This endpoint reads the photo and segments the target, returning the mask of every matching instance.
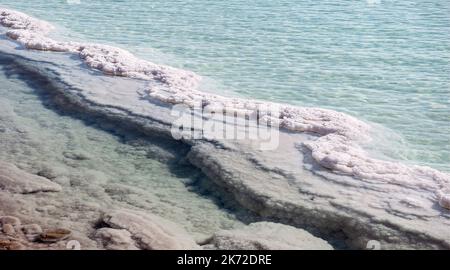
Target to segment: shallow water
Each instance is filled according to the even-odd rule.
[[[428,165],[443,170],[450,170],[450,123],[450,43],[450,4],[445,1],[320,1],[239,1],[199,1],[82,1],[78,4],[69,4],[64,1],[0,1],[1,5],[17,9],[59,25],[59,34],[71,39],[86,40],[119,45],[157,63],[164,63],[195,71],[207,79],[203,87],[210,91],[296,104],[336,109],[382,125],[375,133],[377,144],[371,147],[376,154],[409,162]]]
[[[123,131],[119,134],[103,131],[109,127],[98,119],[87,119],[80,116],[64,114],[51,102],[45,90],[46,83],[16,67],[7,60],[0,57],[0,133],[0,160],[11,162],[32,173],[43,174],[63,186],[64,193],[55,195],[52,204],[56,205],[60,203],[66,207],[76,207],[71,198],[86,204],[98,204],[109,209],[113,207],[121,207],[139,209],[159,215],[180,224],[197,237],[204,237],[218,230],[232,228],[242,223],[236,219],[235,214],[223,208],[222,203],[213,198],[199,183],[205,176],[179,158],[188,150],[172,141],[169,143],[160,138],[142,137],[135,133]],[[62,218],[70,220],[84,219],[84,217],[77,218],[73,212]]]

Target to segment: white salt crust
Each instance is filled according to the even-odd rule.
[[[6,9],[0,7],[0,24],[9,29],[6,35],[29,49],[48,51],[76,53],[89,67],[99,70],[108,75],[121,76],[146,80],[152,82],[152,86],[147,89],[145,94],[155,99],[168,103],[207,107],[212,110],[216,108],[223,109],[241,114],[255,114],[259,107],[277,107],[280,115],[262,115],[261,120],[275,124],[290,131],[315,133],[321,136],[316,140],[303,143],[311,151],[313,159],[322,166],[339,173],[353,176],[357,178],[381,181],[407,187],[419,187],[436,194],[436,203],[445,208],[450,209],[450,175],[428,167],[420,166],[408,166],[401,163],[384,161],[368,157],[367,153],[356,143],[363,139],[368,139],[369,125],[351,116],[331,110],[316,108],[305,108],[259,101],[224,97],[196,90],[201,78],[192,72],[155,64],[138,58],[127,51],[115,47],[97,44],[57,41],[46,36],[54,27],[49,23],[31,17],[23,13]]]

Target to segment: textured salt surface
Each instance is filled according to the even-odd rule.
[[[2,81],[0,105],[0,159],[19,166],[13,175],[7,171],[0,171],[1,181],[5,186],[0,188],[0,215],[13,215],[28,223],[37,223],[45,229],[60,227],[70,229],[73,233],[73,238],[80,241],[83,249],[102,248],[103,243],[92,237],[96,232],[97,224],[103,214],[116,209],[132,209],[154,214],[177,223],[188,231],[194,239],[203,239],[219,229],[230,229],[242,224],[233,213],[222,208],[208,194],[204,194],[196,182],[205,177],[199,171],[184,163],[181,155],[185,147],[171,141],[168,146],[163,139],[141,136],[132,132],[126,132],[114,135],[98,129],[112,130],[113,125],[91,116],[86,123],[50,110],[52,102],[44,91],[51,91],[44,79],[26,71],[26,67],[15,66],[0,53],[0,79]],[[10,191],[27,180],[26,185],[33,187],[33,193],[14,193]],[[117,81],[100,82],[111,89],[118,87],[136,87],[139,83],[131,83],[119,86]],[[49,189],[42,185],[60,186],[60,192],[43,192]]]
[[[307,229],[339,246],[345,241],[346,245],[356,248],[365,248],[367,241],[375,239],[382,243],[383,248],[448,248],[449,238],[448,232],[449,216],[447,211],[435,206],[435,193],[415,186],[406,187],[379,181],[355,179],[347,176],[337,175],[312,163],[307,150],[304,155],[298,149],[302,142],[314,140],[317,136],[298,133],[282,133],[280,148],[272,151],[262,152],[243,141],[217,141],[210,143],[206,141],[185,141],[192,145],[188,157],[191,163],[199,167],[211,180],[225,191],[224,196],[257,213],[264,218],[276,219],[280,221]],[[122,81],[117,78],[96,76],[65,55],[51,55],[37,52],[17,51],[12,43],[8,45],[0,45],[4,52],[19,54],[8,60],[15,62],[23,70],[32,70],[48,78],[53,85],[48,91],[62,108],[78,109],[82,113],[98,118],[100,114],[106,119],[113,119],[126,126],[133,126],[150,135],[157,133],[170,137],[170,107],[139,99],[138,86],[130,87],[127,80]],[[114,198],[126,198],[130,203],[134,200],[121,185],[108,185],[108,193],[113,194]],[[119,107],[124,102],[131,106],[126,108]],[[97,219],[99,214],[94,214],[90,219]],[[95,190],[92,184],[87,190]],[[25,55],[34,59],[21,58]],[[194,228],[202,223],[193,224]],[[182,224],[188,220],[176,222]],[[125,87],[117,87],[123,83]],[[214,221],[217,217],[208,219]],[[302,163],[307,169],[303,169]]]
[[[228,231],[221,231],[214,234],[212,242],[214,248],[226,250],[309,250],[327,250],[334,249],[325,241],[315,237],[303,230],[293,227],[276,223],[264,222],[260,222],[258,223],[253,223],[243,229],[239,229]]]
[[[213,181],[231,194],[238,203],[264,217],[275,218],[287,223],[302,227],[328,238],[345,240],[349,246],[363,248],[369,240],[379,240],[385,248],[449,248],[450,238],[448,231],[449,221],[448,204],[449,175],[426,167],[411,166],[369,158],[357,144],[359,140],[367,136],[367,125],[347,115],[327,110],[295,107],[280,105],[282,113],[279,118],[266,120],[279,123],[283,127],[297,133],[281,133],[283,143],[278,150],[263,152],[259,151],[246,142],[225,141],[212,143],[195,141],[187,141],[192,147],[188,156],[191,163],[199,167]],[[249,101],[226,98],[199,92],[190,87],[195,83],[185,83],[187,76],[163,76],[147,77],[134,75],[140,69],[120,63],[119,75],[151,80],[150,88],[138,91],[132,89],[116,91],[107,87],[91,87],[86,73],[81,67],[63,60],[65,56],[47,55],[15,51],[13,45],[2,48],[9,53],[25,55],[40,61],[51,58],[58,63],[57,78],[70,86],[52,95],[62,95],[73,104],[84,108],[87,112],[95,112],[128,124],[133,123],[145,130],[169,134],[171,119],[169,106],[155,104],[155,100],[192,105],[198,103],[213,107],[224,103],[227,108],[251,113],[256,107],[255,101]],[[43,31],[22,30],[9,35],[24,44],[50,44]],[[115,49],[104,47],[99,54],[104,67],[110,60],[115,65],[118,59],[126,62],[129,55],[118,57],[115,51],[112,57],[102,57]],[[25,15],[2,10],[2,25],[11,26],[11,17],[21,21],[30,19]],[[34,68],[50,77],[49,67],[37,67],[31,63]],[[64,47],[70,47],[69,43],[63,43]],[[96,65],[96,69],[102,69],[102,65]],[[307,131],[317,135],[306,135]]]

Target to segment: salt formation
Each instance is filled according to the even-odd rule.
[[[74,89],[67,87],[51,95],[62,96],[88,112],[94,112],[124,123],[134,123],[145,131],[166,133],[170,128],[170,108],[154,104],[155,99],[170,104],[185,104],[189,106],[199,106],[213,110],[222,108],[243,114],[254,114],[259,105],[278,106],[280,115],[262,115],[261,120],[276,124],[291,132],[281,133],[281,147],[275,151],[260,152],[244,142],[222,141],[185,141],[192,146],[187,159],[199,168],[218,186],[241,205],[265,218],[276,218],[284,223],[315,230],[333,239],[340,239],[352,248],[364,248],[369,240],[381,241],[381,248],[450,248],[449,218],[450,175],[427,167],[406,165],[398,162],[389,162],[371,158],[360,146],[361,141],[369,139],[370,126],[346,114],[318,108],[303,108],[286,105],[224,97],[198,91],[195,86],[199,80],[198,76],[137,59],[126,51],[106,46],[54,41],[46,36],[49,30],[25,15],[0,8],[0,21],[2,25],[16,29],[8,30],[8,36],[29,48],[77,53],[90,66],[111,75],[125,76],[147,80],[150,86],[142,91],[124,88],[119,91],[111,83],[106,86],[104,81],[91,88],[75,84]],[[128,243],[129,236],[126,232],[103,229],[98,235],[103,238],[106,246],[112,248],[119,246],[134,248],[135,243]],[[62,61],[54,61],[59,63],[58,77],[62,81],[87,83],[75,65],[64,66]],[[112,230],[126,230],[132,235],[136,234],[124,224]],[[47,70],[41,72],[48,75],[51,68],[46,66]],[[23,56],[26,53],[9,51]],[[145,223],[139,218],[138,224]]]
[[[86,44],[74,42],[70,42],[56,41],[46,36],[54,27],[46,22],[38,20],[20,12],[0,8],[0,24],[13,30],[7,31],[6,35],[11,38],[19,42],[30,49],[49,51],[78,53],[88,66],[100,70],[109,75],[123,76],[141,79],[154,80],[171,86],[177,88],[194,88],[200,80],[198,76],[191,72],[166,66],[157,65],[153,63],[139,59],[127,51],[115,47],[97,44]]]
[[[448,194],[441,194],[439,197],[439,204],[443,207],[449,209],[450,209],[450,195]]]
[[[100,239],[105,248],[109,250],[137,250],[139,249],[136,244],[132,238],[132,234],[127,230],[123,229],[101,228],[95,234],[96,238]]]
[[[33,18],[23,13],[16,11],[8,10],[0,7],[0,22],[3,26],[14,29],[24,29],[35,32],[46,34],[53,30],[53,26],[47,22]]]
[[[62,241],[57,241],[58,243],[54,242],[50,244],[37,241],[40,237],[42,233],[42,230],[40,226],[36,224],[22,224],[22,221],[18,218],[14,216],[0,216],[0,250],[37,250],[41,249],[44,250],[61,249],[65,249],[66,242]]]
[[[164,167],[180,157],[175,152],[183,152],[183,144],[177,143],[163,146],[164,142],[160,139],[153,141],[133,132],[124,132],[133,141],[125,143],[110,133],[80,123],[77,119],[60,117],[58,113],[41,106],[41,95],[30,95],[34,90],[44,89],[50,93],[59,91],[32,79],[37,74],[27,73],[27,77],[35,88],[29,88],[20,80],[3,80],[3,72],[0,70],[0,81],[4,82],[0,95],[0,159],[20,165],[21,170],[33,175],[38,175],[62,186],[61,192],[12,193],[7,189],[0,188],[0,216],[5,215],[18,217],[25,224],[40,224],[43,228],[27,227],[26,240],[33,245],[40,243],[41,233],[47,232],[45,240],[51,240],[56,228],[70,229],[72,233],[69,239],[44,247],[67,249],[63,243],[73,240],[79,241],[81,249],[112,249],[123,243],[126,233],[119,233],[123,239],[118,239],[117,229],[103,228],[98,232],[98,222],[104,212],[110,212],[117,207],[121,209],[135,209],[161,216],[183,226],[196,239],[201,239],[221,228],[232,228],[235,223],[242,224],[218,206],[207,196],[202,196],[188,190],[183,181],[190,181],[190,172],[184,170],[183,177],[174,177]],[[0,41],[0,67],[12,74],[16,71],[26,72],[30,69],[25,66],[16,66],[13,61],[5,60],[4,43]],[[122,80],[135,83],[135,80],[98,76],[93,78],[102,78],[103,85],[113,86]],[[98,241],[96,235],[101,233],[105,240],[110,233],[110,240]],[[191,166],[187,169],[198,175]],[[49,54],[40,54],[49,60]],[[10,175],[5,172],[0,171],[0,175]],[[10,183],[17,182],[11,177]],[[80,62],[74,61],[77,66]],[[115,87],[106,87],[111,90]]]
[[[6,190],[13,193],[19,193],[23,194],[41,192],[57,192],[61,191],[61,186],[45,178],[27,173],[19,169],[15,166],[11,164],[0,161],[0,189]]]
[[[176,249],[180,250],[195,249],[199,248],[193,239],[181,228],[177,225],[169,221],[148,213],[133,213],[133,211],[128,210],[124,211],[117,211],[105,215],[103,221],[115,230],[104,230],[96,234],[109,242],[112,238],[114,243],[120,243],[120,247],[123,247],[125,241],[127,247],[134,247],[133,241],[136,241],[136,245],[143,249],[156,250],[163,250]],[[122,231],[127,230],[131,235],[128,234]],[[110,248],[115,246],[108,245]],[[128,242],[132,239],[133,242]]]
[[[399,186],[409,187],[414,186],[434,193],[441,206],[450,209],[441,199],[450,196],[443,192],[450,184],[450,179],[449,174],[438,171],[428,167],[420,166],[409,166],[396,162],[389,162],[375,159],[368,157],[360,147],[344,136],[333,134],[319,138],[311,142],[305,142],[304,144],[311,152],[314,159],[322,166],[337,172],[356,177],[360,179],[369,179],[379,181],[383,183],[395,184]]]
[[[241,229],[226,231],[220,231],[214,234],[211,241],[214,248],[225,250],[329,250],[334,249],[327,242],[319,238],[315,237],[309,233],[301,229],[281,224],[269,222],[260,222],[256,223],[253,223]]]

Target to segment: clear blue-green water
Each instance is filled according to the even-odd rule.
[[[379,125],[387,137],[380,136],[379,152],[389,157],[413,163],[427,165],[443,170],[450,171],[450,2],[442,0],[418,1],[356,0],[304,1],[300,0],[216,1],[172,1],[162,0],[142,1],[82,0],[77,4],[54,0],[8,1],[0,0],[0,5],[18,10],[48,21],[59,27],[59,34],[71,39],[95,41],[119,46],[152,61],[192,70],[204,77],[210,91],[293,104],[335,109]]]

